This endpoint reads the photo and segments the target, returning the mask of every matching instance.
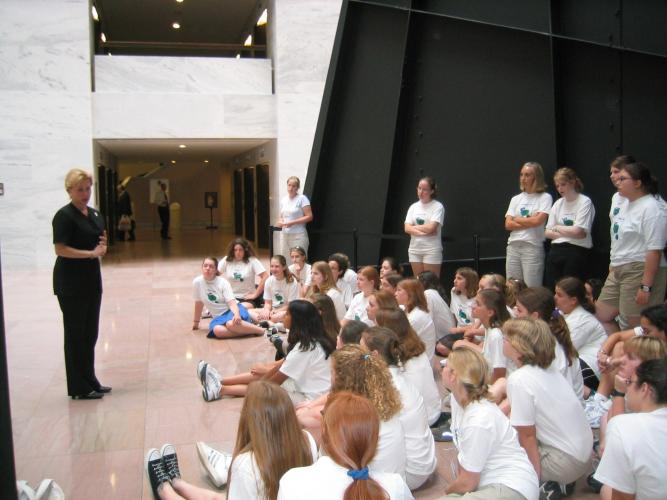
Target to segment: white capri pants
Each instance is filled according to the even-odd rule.
[[[306,253],[306,257],[308,257],[309,238],[307,232],[291,233],[286,233],[281,230],[281,244],[278,252],[286,258],[289,263],[290,257],[290,249],[297,246],[303,248]]]
[[[545,257],[544,248],[542,244],[538,246],[522,241],[515,241],[507,244],[506,259],[506,278],[522,279],[528,287],[536,287],[542,285],[543,280]]]

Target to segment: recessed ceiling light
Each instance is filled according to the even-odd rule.
[[[267,9],[264,9],[259,18],[256,24],[257,26],[261,26],[267,24],[268,18],[268,14]]]
[[[98,12],[94,4],[91,7],[91,11],[92,17],[94,20],[95,21],[99,21],[99,17]]]
[[[209,163],[209,160],[204,160],[204,163]]]
[[[171,160],[171,163],[174,164],[176,163],[176,160]]]
[[[187,147],[185,144],[181,144],[180,143],[179,148],[183,149]]]
[[[102,32],[100,36],[102,42],[106,42],[107,40],[107,38],[104,32]]]
[[[184,0],[176,0],[177,3],[183,3]]]
[[[244,46],[251,46],[253,41],[252,35],[248,35],[244,43]]]
[[[173,22],[172,24],[172,28],[176,29],[180,29],[181,27],[180,23],[178,22]]]

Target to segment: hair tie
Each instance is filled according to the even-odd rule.
[[[363,354],[362,357],[363,360],[369,360],[370,358],[370,354],[366,353],[367,354]]]
[[[556,308],[555,308],[552,313],[552,318],[554,319],[558,319],[561,315],[560,311]]]
[[[347,475],[351,477],[354,481],[359,480],[368,480],[369,478],[369,472],[368,467],[364,467],[361,469],[355,470],[351,469],[347,471]]]

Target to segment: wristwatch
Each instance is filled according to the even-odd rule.
[[[644,284],[640,284],[639,289],[643,292],[650,293],[652,290],[652,286],[649,286]]]
[[[625,393],[619,391],[615,389],[613,391],[612,389],[611,396],[612,398],[617,397],[625,398]]]

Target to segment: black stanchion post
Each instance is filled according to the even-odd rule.
[[[2,443],[0,446],[0,471],[0,498],[12,500],[17,498],[13,442],[8,378],[7,359],[4,318],[4,309],[2,291],[2,273],[0,264],[0,439]]]
[[[353,238],[353,267],[355,271],[357,269],[358,255],[358,230],[357,228],[353,228],[352,234]]]
[[[474,248],[473,253],[474,257],[474,263],[475,269],[479,275],[480,271],[480,239],[478,234],[474,234],[473,237],[473,244]]]
[[[273,225],[269,225],[269,256],[270,260],[273,257],[274,253],[274,236],[275,228]]]

